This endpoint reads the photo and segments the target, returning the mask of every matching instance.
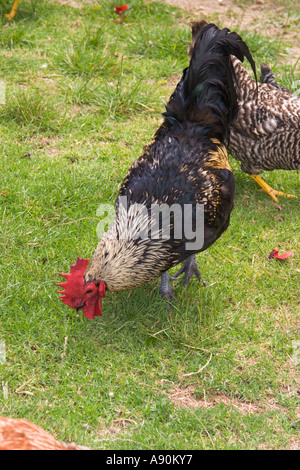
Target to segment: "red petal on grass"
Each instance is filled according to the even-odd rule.
[[[127,4],[123,4],[125,5],[117,6],[115,7],[114,10],[116,13],[120,15],[122,12],[128,9],[128,5]]]
[[[275,258],[280,259],[285,259],[291,257],[293,254],[293,252],[291,251],[284,253],[280,255],[279,254],[279,250],[276,246],[272,251],[269,256],[269,259]]]
[[[274,255],[275,258],[280,259],[285,259],[291,256],[292,256],[293,252],[291,251],[288,252],[281,255],[278,254],[278,253]]]

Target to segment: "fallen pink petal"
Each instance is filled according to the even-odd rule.
[[[279,254],[279,250],[276,246],[272,251],[269,256],[269,259],[277,258],[278,259],[285,259],[291,257],[293,254],[293,252],[291,251],[284,253],[280,255]]]
[[[126,4],[125,4],[121,6],[116,6],[114,9],[115,12],[120,15],[122,12],[127,10],[128,9],[128,5]]]

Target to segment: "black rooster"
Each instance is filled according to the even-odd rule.
[[[182,78],[166,107],[163,123],[154,136],[153,141],[145,147],[144,154],[132,164],[121,186],[116,202],[116,218],[98,245],[90,261],[79,258],[69,274],[63,274],[68,280],[60,284],[65,290],[60,292],[64,303],[76,309],[81,308],[88,319],[101,314],[101,299],[106,291],[117,291],[139,287],[162,275],[160,293],[168,299],[172,297],[173,289],[169,284],[168,269],[184,261],[183,266],[173,278],[185,271],[185,285],[194,274],[201,279],[194,253],[205,250],[215,242],[228,227],[234,199],[235,184],[224,144],[229,132],[229,126],[235,119],[237,112],[237,102],[233,79],[233,71],[230,54],[234,55],[243,61],[245,55],[255,71],[255,65],[247,46],[237,33],[231,32],[226,28],[221,30],[212,23],[203,28],[194,46],[189,67],[184,70]],[[172,208],[166,232],[160,219],[160,225],[153,225],[153,207]],[[196,242],[197,225],[204,230],[202,243],[198,246]],[[186,227],[185,209],[190,209],[190,226]],[[204,218],[197,220],[198,206],[203,208]]]

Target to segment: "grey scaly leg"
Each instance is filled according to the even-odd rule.
[[[168,300],[172,299],[173,297],[173,293],[174,289],[171,285],[170,287],[169,281],[171,278],[171,277],[167,271],[162,274],[161,279],[160,295]]]
[[[190,256],[190,257],[186,259],[183,265],[176,274],[169,278],[174,279],[175,279],[184,272],[185,274],[184,285],[187,285],[190,281],[191,277],[194,275],[200,280],[202,280],[202,284],[206,286],[206,283],[202,278],[200,271],[199,271],[195,254],[194,254]]]

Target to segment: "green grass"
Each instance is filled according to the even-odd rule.
[[[230,160],[235,171],[237,191],[231,226],[216,244],[197,258],[208,287],[202,288],[195,279],[186,289],[176,280],[176,301],[170,317],[158,291],[159,281],[134,291],[108,295],[103,301],[103,316],[91,321],[62,304],[56,291],[60,272],[66,272],[77,256],[90,257],[96,245],[97,208],[100,203],[113,203],[120,184],[131,162],[137,158],[161,121],[163,106],[187,62],[188,21],[185,13],[164,4],[136,0],[129,3],[128,18],[119,24],[109,1],[99,2],[99,10],[87,2],[82,9],[63,6],[54,1],[29,2],[24,0],[14,21],[8,24],[3,20],[0,32],[0,77],[7,85],[6,103],[0,106],[0,154],[2,170],[0,188],[0,280],[0,341],[5,341],[6,363],[0,365],[0,415],[30,419],[60,439],[100,449],[222,449],[295,448],[297,436],[296,363],[297,317],[299,313],[299,172],[274,171],[263,175],[276,188],[298,195],[298,199],[280,199],[280,206],[273,203],[239,167],[239,163]],[[257,61],[275,62],[285,43],[245,31],[245,35]],[[294,67],[283,60],[275,69],[282,84],[289,85],[296,77]],[[294,256],[283,262],[267,259],[274,246],[294,251]],[[186,399],[178,405],[181,392]]]

